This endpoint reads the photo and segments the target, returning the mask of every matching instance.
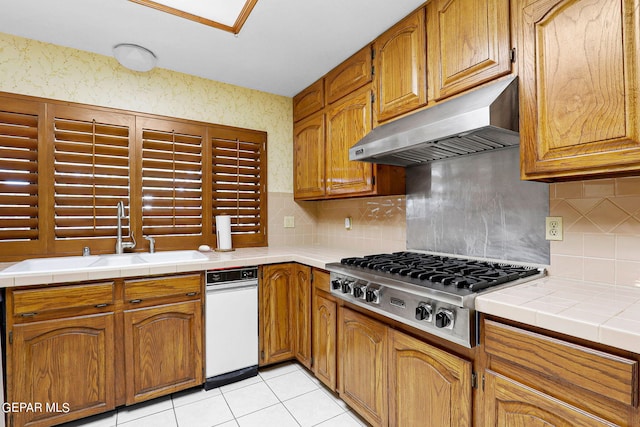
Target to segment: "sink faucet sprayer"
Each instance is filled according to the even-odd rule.
[[[122,201],[117,202],[117,234],[115,252],[117,254],[122,254],[125,249],[131,249],[135,248],[136,244],[134,234],[131,230],[129,236],[133,241],[131,242],[123,242],[122,235],[122,228],[121,219],[125,218],[125,214],[124,205]]]

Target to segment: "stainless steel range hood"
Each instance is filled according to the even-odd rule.
[[[376,128],[369,133],[349,150],[349,159],[400,166],[411,166],[435,160],[513,146],[519,144],[518,123],[518,98],[517,77],[511,77],[480,88]]]

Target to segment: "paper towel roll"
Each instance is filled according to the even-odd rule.
[[[215,217],[216,223],[217,250],[232,250],[231,225],[231,217],[228,215],[219,215]]]

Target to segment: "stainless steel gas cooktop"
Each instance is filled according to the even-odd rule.
[[[477,295],[490,290],[518,284],[542,277],[546,274],[544,268],[527,265],[474,259],[445,255],[406,251],[387,254],[380,254],[342,259],[340,263],[332,263],[325,266],[331,273],[331,290],[334,295],[349,302],[467,347],[474,347],[476,329],[474,300]]]

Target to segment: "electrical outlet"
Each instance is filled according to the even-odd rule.
[[[546,240],[560,241],[563,240],[563,234],[562,217],[546,217]]]
[[[295,228],[295,223],[294,216],[285,216],[284,219],[284,228]]]
[[[352,218],[350,217],[345,217],[344,224],[346,230],[351,230],[352,228]]]

